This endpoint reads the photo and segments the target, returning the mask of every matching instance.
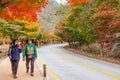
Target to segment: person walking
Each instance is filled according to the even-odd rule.
[[[13,39],[13,41],[10,47],[9,48],[8,52],[8,56],[11,62],[12,70],[13,78],[17,78],[17,74],[18,66],[20,58],[20,54],[22,51],[21,47],[18,45],[18,39]]]
[[[27,43],[24,48],[23,53],[22,57],[23,55],[23,60],[24,62],[26,58],[26,70],[27,68],[26,72],[29,73],[29,64],[31,61],[31,76],[34,76],[34,62],[37,57],[37,52],[35,44],[34,44],[32,39],[28,39],[27,42]]]

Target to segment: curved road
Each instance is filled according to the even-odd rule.
[[[64,46],[66,46],[66,44],[56,44],[58,45],[46,46],[42,47],[38,49],[39,57],[39,58],[43,63],[47,64],[47,68],[48,68],[54,73],[57,78],[56,80],[120,80],[120,66],[118,65],[113,64],[102,61],[97,60],[89,58],[83,56],[79,56],[74,54],[70,54],[72,53],[61,48]]]

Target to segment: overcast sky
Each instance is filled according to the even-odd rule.
[[[66,0],[55,0],[59,3],[66,3]]]

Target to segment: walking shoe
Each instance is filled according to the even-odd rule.
[[[17,77],[18,76],[14,75],[13,78],[17,79]]]
[[[34,76],[33,72],[32,74],[31,72],[31,76]]]

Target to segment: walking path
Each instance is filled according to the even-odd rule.
[[[35,70],[34,77],[31,77],[29,72],[28,74],[26,73],[25,60],[23,63],[22,58],[19,63],[19,64],[17,77],[19,77],[17,79],[13,79],[12,73],[11,70],[11,64],[9,59],[7,58],[1,61],[0,62],[0,80],[43,80],[43,78],[36,66],[35,65]]]

